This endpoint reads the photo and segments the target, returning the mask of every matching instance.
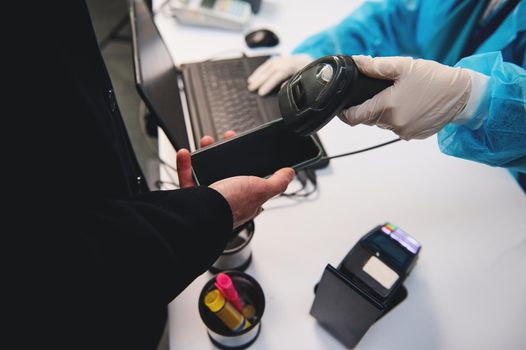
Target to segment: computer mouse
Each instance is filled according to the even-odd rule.
[[[276,46],[279,42],[277,35],[272,31],[268,29],[258,29],[250,32],[246,34],[245,39],[246,43],[249,48],[268,47]]]

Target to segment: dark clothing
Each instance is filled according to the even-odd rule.
[[[232,232],[232,214],[226,201],[217,191],[204,187],[172,191],[152,192],[147,190],[131,146],[118,108],[113,89],[97,44],[84,0],[64,0],[28,3],[28,12],[4,12],[4,16],[17,15],[25,27],[24,33],[8,33],[17,36],[17,45],[8,49],[13,62],[6,68],[17,77],[4,99],[17,111],[7,117],[16,124],[10,130],[20,138],[11,151],[16,153],[12,165],[13,191],[9,191],[10,217],[17,224],[8,237],[15,237],[13,268],[17,266],[16,296],[26,323],[22,325],[27,336],[17,342],[36,342],[41,348],[152,349],[157,345],[165,320],[167,304],[211,265],[223,250]]]
[[[520,185],[524,192],[526,192],[526,174],[524,173],[518,173],[518,181]]]

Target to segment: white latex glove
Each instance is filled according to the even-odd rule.
[[[273,57],[268,60],[257,68],[248,78],[248,88],[250,91],[254,91],[258,90],[258,94],[262,96],[266,95],[271,91],[279,84],[297,72],[306,65],[313,61],[312,57],[305,54],[295,55],[279,57]]]
[[[407,57],[383,57],[373,58],[369,56],[352,56],[359,70],[365,75],[376,78],[393,80],[394,84],[360,105],[351,107],[340,114],[340,119],[352,126],[359,124],[373,125],[392,130],[403,139],[423,139],[437,133],[446,124],[454,120],[465,107],[471,92],[471,76],[468,70],[460,68],[455,68],[432,61]]]

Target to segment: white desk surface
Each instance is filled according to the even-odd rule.
[[[336,267],[361,236],[378,224],[388,221],[399,226],[420,241],[423,247],[415,269],[405,282],[408,298],[371,327],[356,348],[365,349],[526,349],[526,197],[507,171],[444,155],[438,150],[436,137],[422,141],[401,142],[354,156],[332,160],[329,167],[318,172],[319,191],[309,200],[298,202],[284,198],[272,200],[265,205],[265,210],[255,221],[255,235],[251,245],[254,259],[246,272],[256,278],[263,288],[266,300],[261,333],[251,349],[345,349],[342,345],[324,330],[309,313],[314,298],[313,287],[319,280],[327,263]],[[328,0],[308,3],[299,0],[277,1],[264,0],[261,11],[251,27],[268,26],[280,36],[281,44],[270,52],[287,53],[305,37],[336,22],[361,1]],[[243,34],[180,26],[172,19],[160,14],[155,21],[178,63],[212,57],[225,50],[241,48],[251,55],[262,51],[246,49],[242,41]],[[213,349],[197,310],[197,299],[203,284],[213,276],[208,272],[198,278],[169,305],[170,349]],[[373,145],[394,138],[390,132],[364,126],[350,128],[335,118],[319,133],[327,152],[331,155]],[[173,150],[162,132],[159,139],[160,157],[174,164]],[[293,182],[291,190],[299,185]]]

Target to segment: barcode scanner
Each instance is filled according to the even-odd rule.
[[[278,96],[279,106],[283,121],[288,129],[303,136],[312,135],[345,109],[360,104],[386,88],[392,85],[394,81],[371,78],[360,73],[351,57],[342,55],[332,55],[323,57],[310,63],[286,81],[279,91]]]

